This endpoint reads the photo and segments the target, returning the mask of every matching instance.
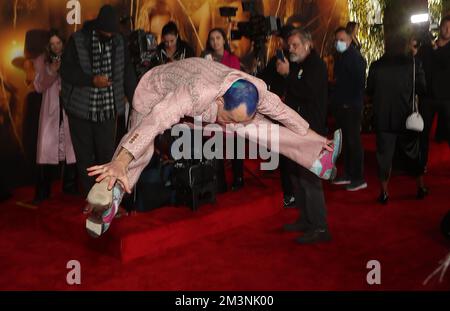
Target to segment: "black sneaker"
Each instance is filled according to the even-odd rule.
[[[309,230],[310,230],[310,226],[304,223],[296,222],[295,223],[287,224],[286,223],[283,227],[284,231],[291,232],[305,232]]]
[[[331,236],[328,230],[326,229],[316,229],[314,230],[308,231],[302,236],[296,239],[296,242],[300,244],[312,244],[320,242],[326,242],[331,241]]]
[[[292,195],[287,195],[289,196],[284,196],[283,201],[284,208],[296,207],[295,206],[295,197]]]
[[[352,182],[346,186],[346,190],[349,191],[356,191],[361,190],[367,188],[368,185],[367,184],[365,181],[361,181],[359,182]]]

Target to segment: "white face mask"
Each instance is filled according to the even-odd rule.
[[[346,43],[346,42],[339,40],[336,43],[336,50],[340,53],[344,53],[348,48],[347,44]]]

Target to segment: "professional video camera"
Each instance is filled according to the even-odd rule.
[[[246,37],[255,42],[265,41],[267,37],[275,33],[278,33],[282,26],[280,18],[272,16],[264,16],[257,13],[254,0],[247,1],[242,1],[242,7],[244,12],[250,12],[251,16],[249,21],[239,22],[237,24],[237,29],[231,31],[231,40],[239,40],[242,36]],[[223,7],[219,8],[221,17],[230,17],[236,16],[237,8],[233,7]]]
[[[250,17],[249,21],[237,22],[237,29],[231,30],[230,39],[233,40],[238,40],[245,36],[253,42],[253,52],[254,56],[257,60],[257,63],[264,63],[264,49],[268,36],[279,33],[281,29],[282,25],[280,18],[272,16],[265,16],[258,13],[255,7],[255,0],[249,0],[245,1],[242,1],[242,7],[244,12],[250,12]],[[229,22],[231,22],[231,17],[237,16],[236,15],[237,8],[233,7],[219,7],[221,17],[227,17]]]
[[[139,79],[149,70],[154,67],[154,66],[157,61],[157,42],[154,34],[148,33],[141,29],[139,29],[132,32],[129,37],[129,47],[132,61],[134,65]]]

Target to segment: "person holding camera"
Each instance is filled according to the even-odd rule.
[[[278,60],[284,60],[285,55],[289,55],[289,50],[287,42],[289,34],[294,28],[291,24],[287,24],[280,29],[279,36],[279,46],[274,55],[269,61],[267,65],[258,77],[262,79],[267,84],[270,91],[276,94],[284,101],[286,89],[285,78],[277,72],[276,64]],[[286,157],[280,154],[280,177],[283,194],[283,206],[286,208],[295,207],[295,199],[290,178],[290,170],[289,172],[290,160]]]
[[[62,99],[69,118],[72,139],[77,160],[77,166],[84,194],[92,187],[95,182],[86,172],[86,168],[96,163],[110,160],[114,153],[116,142],[117,119],[125,114],[125,96],[130,104],[137,84],[136,75],[129,54],[125,39],[119,32],[118,14],[111,5],[105,5],[100,10],[97,19],[86,22],[81,30],[74,33],[70,39],[63,55],[61,65],[62,91]]]
[[[61,84],[59,72],[61,64],[61,57],[63,50],[63,40],[56,30],[51,30],[49,36],[49,40],[47,52],[37,58],[34,62],[36,73],[34,81],[34,87],[37,92],[43,94],[40,112],[37,144],[36,161],[38,169],[35,193],[33,203],[37,204],[50,197],[51,180],[53,167],[61,163],[66,163],[63,167],[63,192],[73,194],[78,193],[76,181],[76,161],[70,134],[68,119],[66,114],[60,102],[60,92]]]
[[[313,41],[309,32],[297,28],[291,31],[288,38],[289,54],[289,59],[277,61],[277,72],[286,78],[286,104],[294,110],[309,123],[311,129],[321,135],[326,135],[327,131],[326,122],[326,116],[328,89],[328,78],[327,69],[325,64],[313,47]],[[285,231],[294,231],[305,232],[296,241],[301,244],[308,244],[327,241],[331,240],[326,217],[325,199],[321,179],[311,172],[296,163],[292,163],[290,170],[296,205],[300,210],[300,217],[293,223],[284,226]]]

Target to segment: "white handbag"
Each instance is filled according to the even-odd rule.
[[[418,102],[416,98],[415,89],[415,59],[413,56],[413,91],[412,98],[413,96],[412,105],[412,112],[408,117],[406,120],[406,129],[419,132],[422,132],[424,128],[424,123],[423,119],[418,110]]]

